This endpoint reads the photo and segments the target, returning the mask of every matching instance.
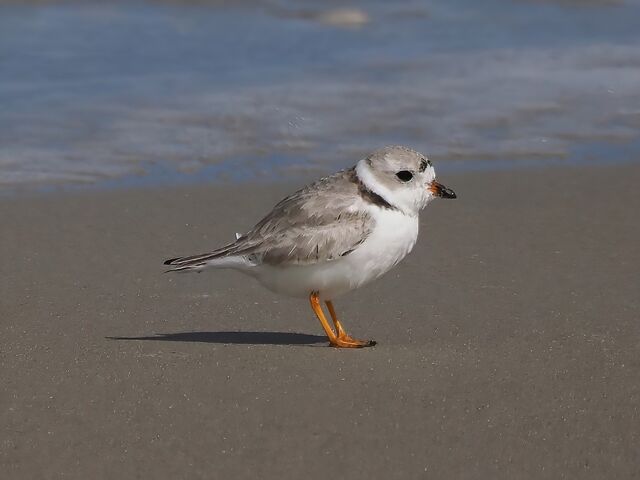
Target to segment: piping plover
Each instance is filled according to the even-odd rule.
[[[276,205],[271,212],[247,233],[237,236],[236,241],[208,253],[170,259],[163,263],[175,267],[168,271],[199,271],[206,268],[232,268],[250,275],[272,291],[295,297],[307,297],[332,346],[357,348],[375,345],[374,341],[357,340],[348,335],[336,315],[332,300],[381,276],[402,260],[412,249],[417,239],[419,225],[418,214],[433,198],[457,198],[454,192],[435,181],[435,171],[430,161],[420,153],[402,146],[388,146],[375,151],[351,168],[321,179],[288,196]],[[331,328],[322,308],[321,301],[325,301],[336,331]]]

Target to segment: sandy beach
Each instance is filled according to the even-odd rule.
[[[13,478],[495,478],[637,478],[640,422],[639,223],[637,219],[639,166],[611,168],[543,169],[441,176],[460,196],[455,202],[435,201],[422,215],[420,240],[411,256],[381,280],[336,302],[347,326],[356,336],[378,340],[375,348],[351,351],[329,348],[307,303],[275,296],[240,274],[222,270],[190,275],[163,275],[163,258],[208,250],[250,227],[273,203],[299,185],[194,186],[50,194],[1,200],[0,360],[3,385],[0,401],[0,478]]]
[[[640,161],[640,2],[605,0],[382,2],[163,0],[123,1],[0,0],[0,480],[63,479],[490,479],[640,479]],[[353,337],[378,341],[374,348],[347,351],[330,348],[307,302],[278,297],[235,271],[213,271],[188,275],[164,274],[164,259],[212,250],[252,227],[276,202],[309,180],[345,167],[385,144],[403,144],[431,156],[441,182],[455,190],[458,200],[433,202],[421,216],[421,235],[411,256],[379,281],[336,301],[338,312]]]

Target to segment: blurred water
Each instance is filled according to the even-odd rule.
[[[444,170],[633,161],[640,160],[640,0],[529,1],[351,2],[349,11],[340,10],[338,2],[292,1],[231,2],[235,7],[219,7],[218,2],[82,3],[33,5],[28,2],[0,2],[0,187],[126,181],[162,182],[222,174],[235,181],[245,177],[289,175],[308,170],[324,171],[352,164],[367,151],[388,143],[405,143],[429,154]]]

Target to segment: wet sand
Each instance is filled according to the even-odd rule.
[[[226,271],[187,275],[163,275],[161,261],[169,256],[205,251],[251,226],[276,200],[293,189],[292,185],[167,188],[55,194],[1,200],[0,360],[3,386],[0,400],[0,477],[5,478],[532,478],[639,478],[640,368],[638,183],[640,167],[533,170],[446,176],[440,179],[459,193],[458,201],[433,203],[423,214],[421,237],[411,257],[381,280],[336,302],[338,310],[353,335],[378,340],[376,348],[352,351],[328,348],[306,302],[276,297],[240,274]]]

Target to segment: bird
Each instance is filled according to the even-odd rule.
[[[338,297],[377,279],[399,263],[413,248],[417,240],[419,228],[419,214],[434,198],[457,199],[454,191],[437,182],[433,163],[424,155],[408,147],[395,145],[379,148],[358,161],[356,165],[315,181],[283,199],[246,234],[236,234],[235,241],[207,253],[168,259],[163,264],[173,267],[166,272],[201,271],[208,268],[235,269],[257,279],[263,286],[276,293],[298,298],[307,298],[331,345],[340,348],[361,348],[376,345],[374,340],[359,340],[349,335],[337,316],[333,301]],[[322,307],[324,301],[333,324],[332,328]]]

